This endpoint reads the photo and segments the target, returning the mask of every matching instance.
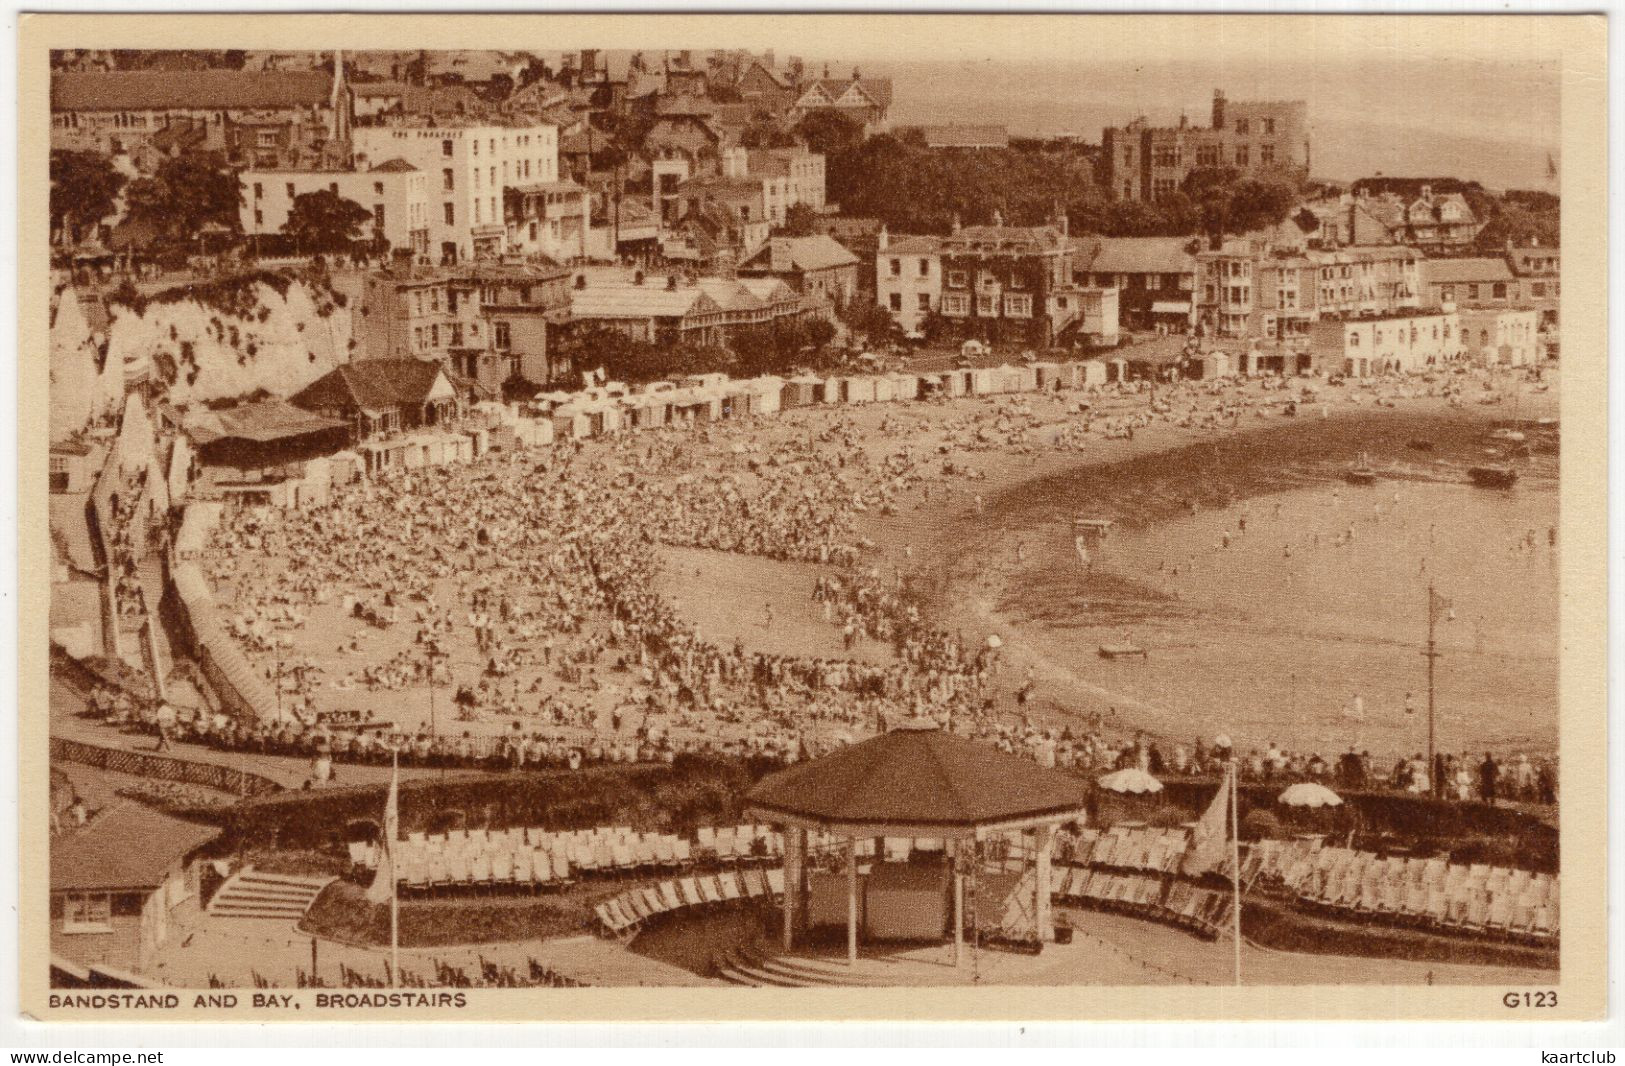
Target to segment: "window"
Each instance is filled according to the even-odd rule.
[[[374,182],[374,189],[375,195],[384,195],[384,186],[382,182]]]
[[[1158,178],[1153,180],[1153,199],[1162,199],[1172,195],[1177,189],[1177,180],[1172,178]]]
[[[381,203],[374,205],[373,213],[374,215],[373,223],[375,232],[381,234],[385,227],[385,205]]]
[[[1216,145],[1200,145],[1196,151],[1196,164],[1200,167],[1214,167],[1220,165],[1219,150]]]
[[[451,168],[444,168],[442,172],[443,184],[443,190],[450,191],[454,189],[454,170]]]
[[[1348,346],[1352,348],[1356,348],[1360,346],[1360,338],[1358,333],[1351,332],[1348,336]]]
[[[918,261],[918,276],[922,278],[928,277],[930,272],[930,261],[926,258],[920,258]]]
[[[1493,297],[1496,299],[1505,299],[1507,294],[1507,288],[1505,283],[1498,282],[1493,284]]]
[[[964,288],[967,284],[967,275],[965,271],[948,271],[948,286],[955,288]]]
[[[1003,311],[1006,317],[1021,318],[1032,318],[1033,299],[1030,294],[1012,294],[1005,294]]]
[[[977,299],[977,315],[985,317],[993,317],[997,315],[998,305],[998,299],[996,295],[990,294],[980,294]]]
[[[112,932],[111,920],[112,914],[110,895],[98,893],[72,893],[65,896],[62,931],[68,933]]]
[[[476,198],[473,202],[474,212],[473,220],[476,225],[480,224],[482,218],[481,214],[482,208],[482,204],[480,200]]]
[[[454,155],[453,139],[442,139],[441,145],[442,151],[442,156],[448,158]]]
[[[446,225],[455,225],[455,213],[454,204],[450,202],[443,203],[444,221]]]
[[[296,191],[294,183],[290,182],[285,184],[285,190],[287,198],[291,201],[296,197]]]
[[[66,492],[70,484],[70,474],[67,461],[64,457],[52,456],[50,460],[50,491],[54,493]]]
[[[256,142],[258,147],[267,148],[274,148],[277,144],[277,134],[275,130],[259,130],[256,135]]]
[[[1156,167],[1176,167],[1180,165],[1180,153],[1178,147],[1159,147],[1154,150],[1153,162]]]
[[[1155,273],[1145,274],[1143,279],[1144,283],[1144,288],[1149,291],[1157,291],[1161,286],[1162,279],[1160,275]]]
[[[457,290],[453,289],[448,289],[447,296],[447,309],[450,314],[457,314],[459,303],[459,294]]]
[[[452,323],[450,326],[450,338],[449,345],[452,347],[463,347],[463,325],[460,323]]]
[[[998,284],[996,276],[988,271],[981,271],[978,275],[978,287],[981,292],[992,292],[996,291]]]
[[[1238,145],[1235,150],[1235,163],[1239,166],[1249,166],[1249,149],[1247,145]],[[1244,122],[1239,125],[1245,125]]]
[[[1274,145],[1266,143],[1260,146],[1259,159],[1261,165],[1268,165],[1273,163],[1275,159],[1274,152]]]
[[[916,293],[917,309],[922,312],[926,312],[930,310],[930,298],[928,293]]]
[[[895,312],[900,312],[902,309],[902,295],[899,293],[890,293],[889,300],[890,309]]]
[[[1442,286],[1440,290],[1440,301],[1446,303],[1455,301],[1455,290],[1453,286]]]
[[[499,351],[508,351],[511,347],[511,332],[510,323],[505,321],[496,321],[494,325],[494,346]]]
[[[1125,182],[1123,188],[1123,196],[1126,200],[1132,198],[1133,194],[1133,185],[1129,182]]]
[[[263,212],[257,208],[254,213],[254,219],[256,227],[264,225]]]
[[[1531,296],[1539,298],[1546,296],[1546,285],[1542,282],[1533,282],[1531,285]]]
[[[1274,134],[1276,123],[1274,118],[1266,118],[1262,120],[1265,134]]]
[[[1468,300],[1475,300],[1479,299],[1479,284],[1468,284]]]
[[[1249,124],[1247,118],[1238,118],[1235,123],[1235,132],[1242,134],[1247,133]]]
[[[962,293],[945,293],[942,298],[941,308],[944,315],[958,317],[966,316],[969,312],[969,297]]]
[[[438,348],[440,345],[440,332],[438,324],[434,324],[430,326],[430,339],[431,347]]]

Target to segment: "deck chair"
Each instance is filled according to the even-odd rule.
[[[1448,925],[1449,915],[1449,900],[1442,888],[1428,888],[1425,909],[1425,918],[1429,923],[1440,926]]]
[[[1476,893],[1468,897],[1464,919],[1462,926],[1467,932],[1482,933],[1486,931],[1489,918],[1489,904],[1487,898],[1482,894]]]
[[[1535,908],[1531,924],[1532,935],[1539,941],[1549,941],[1555,939],[1557,934],[1557,923],[1549,907],[1543,906]]]
[[[471,866],[472,860],[468,854],[461,852],[452,852],[447,855],[447,882],[449,886],[456,887],[466,886],[472,882]]]
[[[536,853],[528,846],[520,846],[512,854],[512,882],[517,886],[532,886],[534,882],[534,869]]]
[[[500,849],[492,852],[490,857],[491,869],[491,880],[494,885],[503,885],[512,884],[514,880],[513,854],[510,850]]]
[[[760,870],[748,870],[740,874],[741,885],[747,897],[753,899],[764,897],[769,893],[769,884],[765,873]]]
[[[685,906],[702,906],[705,901],[701,894],[696,881],[695,877],[684,877],[677,881],[678,890]]]
[[[657,916],[665,913],[668,909],[659,891],[657,886],[645,886],[637,891],[643,902],[644,907],[650,916]]]
[[[742,898],[744,894],[740,882],[738,873],[730,871],[724,871],[716,875],[716,880],[723,902],[733,902]]]
[[[1484,927],[1487,932],[1498,933],[1504,936],[1510,934],[1512,923],[1512,902],[1505,894],[1491,897],[1485,913]]]
[[[610,860],[608,867],[620,872],[625,872],[634,868],[637,864],[637,854],[631,845],[624,843],[618,843],[609,846]]]
[[[1448,864],[1446,860],[1441,858],[1433,858],[1425,861],[1423,877],[1423,882],[1431,887],[1443,887],[1448,877]]]
[[[1084,897],[1087,884],[1090,874],[1087,869],[1074,867],[1070,869],[1067,883],[1064,892],[1067,899],[1078,900]]]
[[[697,879],[699,889],[703,902],[708,905],[719,904],[723,901],[723,896],[719,885],[714,876],[706,875]]]
[[[716,831],[714,845],[716,859],[720,862],[730,862],[738,855],[738,850],[735,840],[735,830],[730,826],[729,828],[721,828]]]
[[[1428,905],[1428,890],[1426,886],[1416,881],[1410,881],[1405,888],[1405,895],[1401,913],[1413,921],[1422,921],[1427,917]]]
[[[493,884],[492,861],[491,856],[487,851],[476,852],[470,863],[470,882],[477,887],[490,888]]]
[[[635,914],[629,912],[627,908],[623,906],[621,897],[614,897],[606,903],[611,912],[619,918],[621,928],[628,933],[635,933],[641,923]]]
[[[640,890],[631,890],[615,897],[623,912],[630,914],[634,920],[640,923],[649,917],[650,913]]]
[[[768,893],[776,897],[782,897],[785,891],[785,874],[782,868],[766,870]]]
[[[686,905],[677,889],[676,882],[669,880],[659,883],[656,887],[657,893],[663,904],[663,911],[668,912],[680,910]]]

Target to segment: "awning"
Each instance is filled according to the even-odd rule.
[[[1188,314],[1190,310],[1190,301],[1154,301],[1151,308],[1152,313],[1159,313]]]

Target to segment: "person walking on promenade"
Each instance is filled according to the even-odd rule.
[[[1480,790],[1483,801],[1493,806],[1496,802],[1496,794],[1499,772],[1499,767],[1490,753],[1486,751],[1483,763],[1479,766]]]

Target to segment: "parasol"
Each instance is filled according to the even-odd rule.
[[[1097,781],[1101,787],[1111,791],[1122,793],[1145,794],[1160,792],[1164,785],[1145,771],[1135,768],[1128,768],[1105,775]]]
[[[1314,808],[1339,806],[1344,802],[1337,794],[1325,786],[1315,783],[1298,783],[1287,788],[1278,798],[1278,802],[1288,806]]]

